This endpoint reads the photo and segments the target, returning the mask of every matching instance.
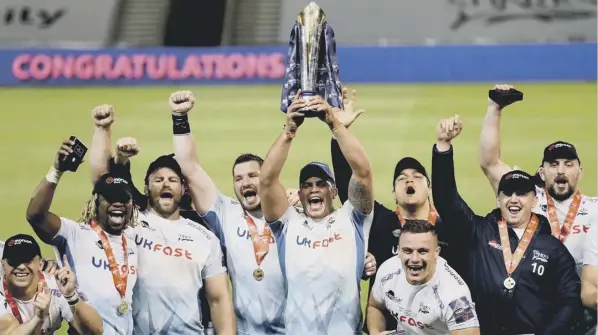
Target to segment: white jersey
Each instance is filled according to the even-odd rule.
[[[598,198],[594,198],[583,195],[581,203],[576,217],[571,227],[569,234],[564,243],[576,262],[577,269],[579,275],[583,261],[583,251],[586,237],[591,226],[595,224],[598,220]],[[536,187],[536,196],[538,201],[536,206],[533,211],[548,218],[547,209],[547,203],[545,189]],[[572,201],[572,197],[562,202],[554,201],[558,219],[562,227]]]
[[[54,334],[61,326],[63,320],[69,323],[72,321],[73,317],[70,307],[67,301],[59,290],[53,277],[46,276],[46,283],[51,292],[51,299],[48,317],[46,319],[42,325],[42,334]],[[15,299],[19,313],[24,323],[26,323],[34,317],[35,313],[35,307],[33,303],[35,298],[33,298],[27,301],[23,301]],[[11,308],[6,299],[3,285],[0,285],[0,316],[7,314],[13,315]]]
[[[399,258],[394,256],[383,263],[379,269],[370,295],[379,303],[383,305],[397,321],[397,330],[399,334],[410,335],[446,335],[455,330],[480,327],[474,305],[472,301],[469,288],[463,280],[447,263],[443,258],[439,257],[433,278],[427,283],[415,286],[408,283]]]
[[[115,287],[111,271],[98,234],[92,230],[90,225],[76,222],[65,218],[61,218],[61,228],[52,241],[57,259],[61,264],[62,256],[66,254],[71,269],[75,272],[78,288],[85,293],[80,297],[94,307],[103,320],[104,335],[121,334],[129,335],[133,333],[132,301],[133,291],[137,278],[137,262],[138,254],[134,239],[135,231],[131,228],[127,228],[123,232],[127,242],[128,268],[124,266],[124,254],[121,236],[106,234],[121,272],[128,272],[125,299],[129,306],[128,311],[122,315],[117,312],[121,301],[120,295]]]
[[[589,265],[598,268],[598,225],[592,225],[588,233],[585,243],[583,258],[583,265]],[[598,285],[598,283],[594,284]]]
[[[139,265],[138,278],[133,297],[135,335],[164,334],[198,334],[203,332],[201,305],[198,295],[203,285],[203,280],[216,275],[226,273],[219,241],[214,234],[196,222],[183,218],[173,221],[165,219],[151,213],[140,213],[139,223],[136,229],[137,235],[135,239],[139,256]]]
[[[255,280],[252,273],[257,267],[253,244],[250,238],[247,221],[244,216],[244,211],[239,202],[223,195],[219,194],[212,208],[201,216],[204,220],[216,234],[226,251],[226,260],[232,283],[234,308],[237,318],[237,326],[238,334],[249,334],[253,335],[268,334],[286,334],[283,319],[285,293],[283,276],[279,265],[277,246],[273,238],[269,247],[269,252],[264,258],[260,267],[264,273],[262,281]],[[252,217],[260,234],[263,232],[266,223],[263,218]]]
[[[373,211],[368,215],[361,213],[353,208],[349,200],[343,206],[325,218],[317,222],[306,216],[301,209],[290,206],[282,217],[270,225],[276,237],[281,267],[287,281],[287,298],[285,314],[285,323],[288,334],[362,334],[362,316],[360,304],[360,281],[364,266],[366,252],[364,231],[368,231],[372,221]]]

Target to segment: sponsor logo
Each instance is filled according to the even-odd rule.
[[[323,247],[324,248],[329,247],[329,245],[336,241],[341,240],[342,236],[338,233],[334,233],[333,235],[326,239],[312,241],[312,240],[305,237],[301,238],[300,236],[297,236],[296,241],[297,245],[302,246],[303,246],[314,249]]]
[[[491,241],[489,241],[488,244],[489,246],[498,250],[501,250],[502,252],[502,248],[501,246],[497,241],[493,240]]]
[[[457,282],[458,284],[462,286],[465,285],[465,284],[461,278],[448,264],[449,263],[444,263],[444,267],[445,271],[451,275]]]
[[[384,285],[387,281],[391,279],[396,275],[400,275],[401,273],[401,269],[398,269],[396,272],[388,274],[383,277],[382,277],[381,281],[381,285]]]
[[[390,290],[385,293],[386,297],[392,301],[399,303],[402,302],[402,299],[397,297],[394,293],[394,291]]]
[[[532,261],[537,260],[541,261],[545,263],[548,262],[549,257],[547,255],[536,250],[533,250],[533,256]]]
[[[178,234],[178,241],[188,241],[192,242],[194,241],[190,236],[182,234]]]
[[[110,266],[108,262],[104,259],[99,259],[94,256],[92,256],[92,263],[94,267],[110,271]],[[133,264],[129,266],[122,264],[120,265],[119,266],[119,272],[124,273],[132,275],[136,274],[136,268]]]
[[[399,314],[395,312],[391,311],[391,315],[400,323],[404,326],[407,325],[414,328],[423,329],[434,329],[432,326],[419,321],[418,321],[412,317],[409,317],[405,315]]]
[[[244,229],[240,227],[237,227],[237,233],[238,237],[243,238],[247,239],[245,240],[250,240],[251,238],[250,234],[249,234],[248,230]],[[270,244],[275,244],[275,238],[272,236],[270,236],[269,241]]]
[[[573,224],[571,227],[570,232],[571,235],[579,234],[583,232],[584,234],[589,232],[590,226],[588,225]]]
[[[191,252],[183,248],[175,248],[149,240],[139,236],[138,235],[135,239],[136,244],[140,247],[151,251],[156,252],[169,257],[181,258],[185,258],[189,260],[193,260],[193,256]]]

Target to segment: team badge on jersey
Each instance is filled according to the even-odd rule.
[[[476,317],[473,310],[472,305],[467,298],[464,296],[450,302],[449,306],[453,312],[456,324],[460,324],[468,321]]]

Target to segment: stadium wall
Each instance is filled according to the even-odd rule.
[[[211,48],[90,49],[10,49],[0,50],[0,86],[91,86],[95,85],[246,84],[281,84],[285,71],[286,47],[217,47]],[[341,78],[346,83],[432,83],[455,82],[488,82],[597,81],[597,43],[576,43],[570,44],[469,45],[451,46],[352,47],[348,45],[337,49]]]

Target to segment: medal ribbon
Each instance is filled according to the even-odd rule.
[[[272,239],[272,233],[270,228],[268,224],[265,224],[263,234],[260,234],[256,225],[252,217],[245,213],[245,217],[248,227],[248,231],[253,245],[256,262],[259,267],[265,257],[269,251],[269,246]]]
[[[124,273],[119,270],[119,266],[116,261],[112,248],[106,234],[95,221],[91,221],[91,228],[99,235],[106,257],[108,261],[110,270],[112,274],[114,285],[120,295],[122,300],[124,301],[127,287],[128,267],[128,253],[127,242],[124,233],[121,233],[122,243],[123,248],[124,262],[123,266],[126,271]]]
[[[506,222],[503,217],[498,223],[499,233],[506,271],[509,277],[515,270],[519,264],[524,254],[530,243],[533,236],[537,229],[539,222],[538,218],[534,213],[531,219],[527,226],[523,235],[514,253],[511,253],[510,241]]]
[[[8,285],[6,278],[3,279],[3,284],[5,299],[9,306],[13,315],[17,320],[19,324],[23,324],[23,320],[18,307],[16,300],[12,295],[9,290]],[[45,277],[41,271],[39,274],[39,281],[41,285],[38,284],[38,293],[41,293],[44,289],[46,285],[45,282]]]
[[[438,215],[437,211],[435,209],[432,205],[430,205],[429,210],[427,221],[431,224],[435,226]],[[399,218],[401,227],[405,224],[406,221],[404,217],[400,214],[399,209],[395,209],[395,213],[398,217]]]
[[[556,207],[553,198],[549,195],[548,190],[545,191],[547,202],[547,211],[552,233],[552,235],[559,239],[562,242],[564,242],[570,233],[570,229],[576,218],[579,208],[581,204],[582,196],[581,192],[579,190],[575,193],[567,214],[564,221],[562,228],[558,219]]]

